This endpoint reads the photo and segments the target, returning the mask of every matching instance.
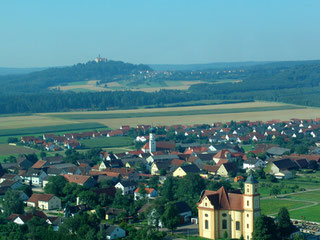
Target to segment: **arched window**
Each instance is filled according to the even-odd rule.
[[[209,225],[208,220],[205,220],[205,229],[209,229]]]
[[[222,229],[227,229],[227,220],[222,220]]]

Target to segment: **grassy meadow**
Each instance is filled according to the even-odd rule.
[[[117,136],[113,137],[105,137],[89,139],[79,140],[80,143],[86,148],[109,148],[122,147],[126,147],[132,145],[133,145],[133,139],[129,137],[126,137]]]

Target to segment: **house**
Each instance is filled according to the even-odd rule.
[[[40,188],[43,184],[43,180],[48,176],[46,172],[44,170],[40,169],[29,168],[24,174],[20,175],[22,179],[22,183],[23,182],[26,184],[31,184],[36,186],[40,186]]]
[[[177,211],[177,215],[178,214],[180,218],[180,222],[181,224],[188,223],[190,222],[192,214],[192,210],[191,209],[187,203],[183,201],[181,201],[173,204]]]
[[[95,186],[96,184],[96,182],[92,176],[82,175],[77,175],[63,174],[64,178],[70,183],[76,183],[87,188],[90,188]]]
[[[222,159],[229,160],[231,157],[231,152],[229,150],[223,149],[224,150],[220,150],[217,154],[214,155],[213,160],[216,164]]]
[[[105,220],[111,220],[123,213],[127,212],[126,211],[125,209],[109,208],[110,209],[106,210]]]
[[[61,202],[60,198],[57,197],[52,194],[38,194],[34,193],[29,199],[27,202],[27,206],[33,207],[37,207],[43,210],[46,210],[57,209],[61,208]]]
[[[13,222],[17,224],[21,225],[25,224],[34,217],[38,217],[46,220],[48,218],[44,212],[40,211],[37,210],[29,213],[18,214],[14,214],[14,213],[10,215],[7,219],[8,221]]]
[[[233,239],[238,239],[242,236],[248,240],[252,239],[252,235],[254,228],[254,222],[256,218],[260,216],[260,196],[258,192],[258,182],[251,174],[247,179],[244,185],[245,192],[244,194],[234,193],[228,193],[223,186],[218,191],[212,191],[206,190],[201,194],[199,202],[197,203],[199,224],[199,236],[210,239],[222,239],[226,231],[228,236]]]
[[[133,194],[135,189],[137,188],[137,183],[133,181],[120,181],[122,182],[118,182],[115,186],[116,189],[120,189],[122,191],[122,195],[124,195]]]
[[[238,169],[236,165],[232,162],[229,162],[221,164],[217,172],[217,175],[220,175],[222,177],[227,177],[231,174],[236,174],[238,171]]]
[[[20,176],[16,174],[8,174],[7,173],[3,174],[0,178],[0,183],[1,183],[6,180],[17,181],[21,182],[22,180]]]
[[[285,170],[298,170],[299,168],[299,167],[296,162],[295,162],[288,158],[283,158],[285,159],[277,159],[269,162],[267,166],[266,167],[267,172],[273,175]]]
[[[245,161],[244,161],[243,165],[243,169],[251,169],[260,168],[264,168],[266,164],[265,163],[263,160],[254,158],[250,158]]]
[[[269,156],[281,156],[285,154],[286,153],[290,152],[290,149],[277,147],[273,147],[269,148],[266,152]]]
[[[171,161],[156,161],[158,162],[153,162],[151,166],[151,174],[154,175],[160,175],[160,173],[162,169],[166,171],[166,172],[170,169]]]
[[[158,192],[153,188],[144,188],[145,193],[144,194],[140,193],[140,187],[138,187],[134,192],[134,200],[138,200],[142,198],[147,198],[151,199],[156,197],[158,196]]]
[[[115,226],[102,225],[105,230],[106,234],[106,239],[110,239],[111,240],[115,239],[124,238],[126,236],[126,232],[121,227]]]
[[[205,170],[208,174],[213,175],[217,175],[218,170],[220,167],[220,165],[204,165],[204,169],[202,170]]]
[[[176,177],[183,177],[187,175],[187,174],[194,173],[200,173],[200,169],[194,164],[190,164],[188,165],[184,165],[179,167],[173,172],[173,176]]]

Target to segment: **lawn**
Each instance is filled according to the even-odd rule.
[[[80,140],[80,142],[83,146],[84,144],[84,148],[107,148],[124,147],[133,145],[133,139],[129,137],[126,137],[119,136],[115,137],[105,137],[89,139]]]
[[[294,219],[301,219],[302,215],[303,217],[303,219],[309,221],[320,222],[320,214],[319,216],[320,210],[320,206],[318,203],[318,205],[307,208],[301,209],[294,211],[290,212],[290,217]]]
[[[75,123],[73,124],[68,124],[52,126],[30,127],[22,128],[8,129],[4,129],[0,130],[0,136],[4,136],[25,135],[32,135],[37,134],[50,133],[66,131],[77,131],[85,129],[91,129],[91,130],[99,128],[106,128],[106,126],[100,123]]]
[[[304,202],[285,200],[280,200],[275,198],[273,199],[267,199],[261,200],[261,213],[267,215],[273,214],[278,212],[280,208],[285,207],[289,210],[294,208],[303,207],[301,206],[312,205]]]

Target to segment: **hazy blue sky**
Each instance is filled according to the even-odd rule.
[[[37,0],[0,0],[0,67],[21,67],[70,65],[80,62],[85,62],[95,57],[99,54],[110,59],[136,63],[172,63],[176,64],[239,61],[292,60],[320,59],[320,13],[320,0],[201,0],[197,1],[177,0],[113,0],[55,0],[51,1]]]

